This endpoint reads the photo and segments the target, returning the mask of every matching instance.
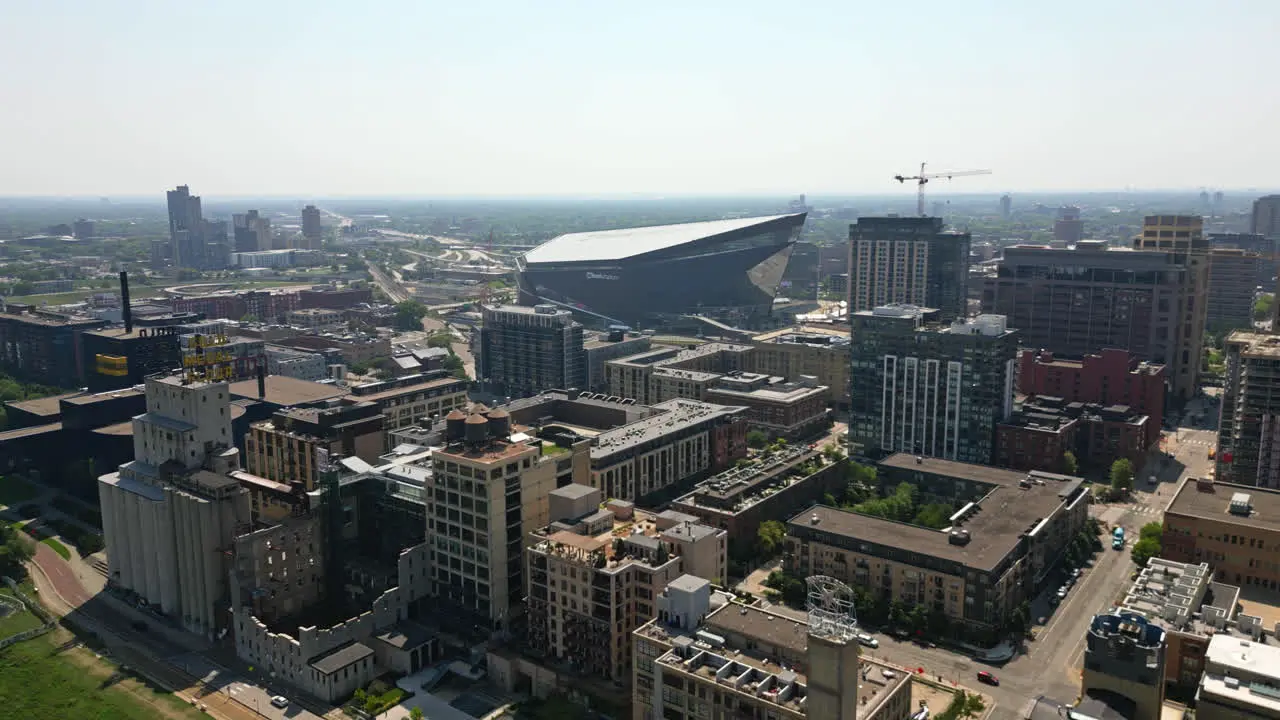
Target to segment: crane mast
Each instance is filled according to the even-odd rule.
[[[907,181],[915,181],[917,185],[917,214],[921,217],[925,217],[925,186],[930,180],[944,178],[949,180],[956,177],[992,174],[990,169],[948,171],[946,172],[925,173],[926,162],[921,162],[919,174],[913,176],[895,175],[894,179],[903,184]]]

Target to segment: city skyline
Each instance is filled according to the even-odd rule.
[[[802,11],[774,4],[738,5],[734,12],[666,3],[648,4],[644,15],[564,3],[528,7],[507,1],[463,6],[399,4],[363,8],[226,3],[201,8],[123,1],[62,13],[47,4],[22,3],[12,10],[14,25],[57,29],[60,53],[48,58],[42,32],[20,36],[0,50],[0,60],[25,70],[0,79],[0,91],[14,100],[0,114],[0,134],[18,139],[0,176],[0,195],[143,195],[184,182],[208,195],[489,196],[852,194],[911,192],[891,179],[928,161],[933,171],[991,167],[995,174],[931,185],[934,192],[986,193],[1135,188],[1266,188],[1280,148],[1263,123],[1280,105],[1264,88],[1280,54],[1267,36],[1280,8],[1243,0],[1206,8],[1189,2],[1109,4],[1088,0],[1064,14],[1057,9],[927,1],[909,6],[865,8],[825,2]],[[244,19],[265,30],[264,41],[243,47]]]

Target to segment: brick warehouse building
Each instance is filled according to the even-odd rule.
[[[1160,364],[1142,361],[1134,353],[1121,349],[1105,349],[1095,354],[1086,354],[1080,359],[1059,358],[1051,351],[1024,349],[1019,353],[1018,393],[1028,395],[1056,397],[1068,402],[1096,403],[1103,406],[1124,405],[1134,412],[1152,418],[1147,430],[1147,447],[1158,443],[1164,418],[1166,367]]]

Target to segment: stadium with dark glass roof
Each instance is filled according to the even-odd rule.
[[[806,213],[567,234],[553,238],[517,259],[516,275],[522,304],[554,304],[574,311],[585,319],[647,327],[666,325],[677,319],[701,316],[741,327],[751,327],[760,317],[768,315]]]

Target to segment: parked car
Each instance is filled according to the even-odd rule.
[[[283,709],[289,707],[289,700],[283,696],[278,695],[271,698],[270,703],[272,706]]]
[[[909,631],[900,627],[899,629],[895,629],[892,633],[897,639],[902,640],[908,640],[911,636]]]
[[[996,686],[1000,684],[997,676],[988,671],[979,671],[977,674],[977,679],[981,682],[989,685]]]
[[[879,644],[876,638],[868,634],[861,633],[856,636],[859,644],[869,648],[878,648]]]

